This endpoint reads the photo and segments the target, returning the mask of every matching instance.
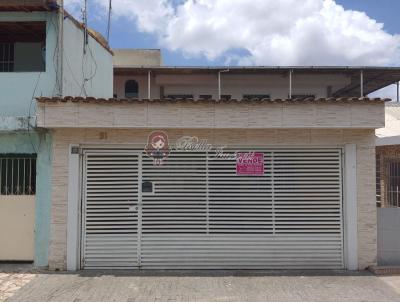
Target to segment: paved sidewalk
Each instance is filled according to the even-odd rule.
[[[2,302],[6,300],[12,296],[22,287],[30,282],[37,275],[32,272],[32,265],[22,265],[4,264],[0,264],[0,302]]]
[[[77,273],[49,272],[38,272],[31,274],[24,272],[20,273],[21,284],[28,283],[20,289],[7,301],[16,301],[43,302],[47,301],[80,302],[92,301],[99,302],[110,302],[114,301],[131,302],[210,302],[214,301],[223,302],[266,302],[270,301],[279,302],[316,302],[345,301],[360,302],[391,302],[400,301],[400,288],[395,289],[400,283],[400,276],[394,277],[377,277],[367,272],[357,273],[322,271],[307,272],[295,271],[182,271],[172,272],[155,271],[137,272],[115,271],[88,271]],[[11,279],[18,276],[12,275]]]

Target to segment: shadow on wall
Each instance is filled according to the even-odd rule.
[[[400,208],[391,207],[393,208],[377,208],[378,220],[378,266],[399,266],[400,264]]]

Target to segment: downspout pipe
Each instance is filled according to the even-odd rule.
[[[151,70],[148,70],[148,98],[150,101],[151,97]]]
[[[229,69],[224,69],[226,70],[219,70],[218,73],[218,100],[222,99],[221,98],[221,73],[226,73],[230,71]]]
[[[290,69],[289,74],[289,99],[293,98],[292,97],[292,79],[293,69]]]
[[[360,97],[363,98],[364,96],[364,74],[362,69],[360,72]]]

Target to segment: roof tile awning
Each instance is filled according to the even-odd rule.
[[[302,129],[331,128],[339,129],[348,128],[366,128],[371,129],[384,127],[384,99],[354,98],[319,98],[289,99],[250,99],[228,100],[190,99],[106,99],[90,97],[86,98],[79,97],[47,98],[38,98],[37,123],[38,127],[47,128],[96,128],[147,129],[151,128],[164,129],[174,128],[185,129],[199,128],[206,129],[287,129],[298,128]]]
[[[303,98],[281,99],[257,98],[247,99],[246,98],[242,99],[204,99],[180,98],[174,99],[170,98],[154,99],[118,98],[112,98],[76,97],[67,96],[62,98],[58,97],[49,98],[47,97],[40,97],[36,99],[40,103],[69,102],[95,103],[116,104],[126,103],[159,102],[173,103],[176,102],[212,102],[217,103],[224,102],[228,103],[249,102],[281,103],[353,103],[358,103],[362,102],[375,103],[381,103],[389,101],[391,99],[373,98],[358,98],[354,97],[328,98],[321,98],[307,97]]]

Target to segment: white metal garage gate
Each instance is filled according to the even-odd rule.
[[[265,176],[236,176],[236,160],[216,158],[214,154],[203,152],[184,152],[172,151],[163,166],[153,166],[153,160],[138,150],[119,149],[85,150],[83,163],[82,268],[97,268],[228,269],[270,269],[277,268],[336,269],[343,268],[342,181],[342,149],[311,149],[307,148],[293,149],[265,149],[255,148],[248,150],[241,148],[240,151],[255,151],[264,153]],[[142,186],[147,191],[152,188],[152,192],[142,192]]]

